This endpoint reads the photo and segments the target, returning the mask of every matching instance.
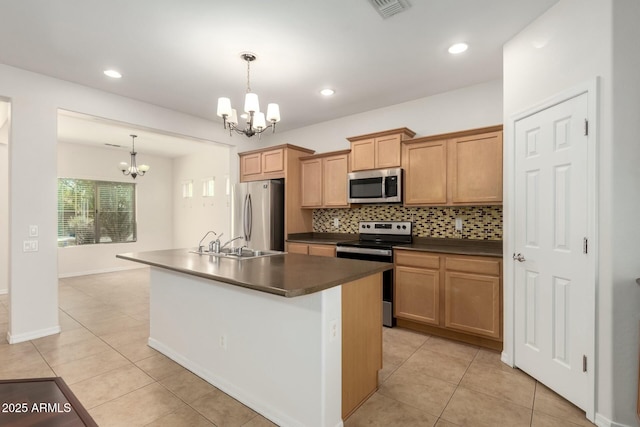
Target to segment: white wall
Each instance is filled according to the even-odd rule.
[[[0,96],[11,101],[11,121],[9,163],[9,209],[10,213],[9,254],[10,263],[9,292],[10,315],[8,339],[12,342],[18,342],[58,332],[57,246],[56,195],[57,169],[57,114],[59,108],[138,125],[170,133],[233,144],[239,139],[230,140],[220,124],[163,108],[0,64]],[[39,252],[27,253],[22,252],[22,241],[28,239],[28,231],[31,224],[39,226]]]
[[[8,252],[9,241],[8,236],[9,227],[8,212],[8,152],[9,114],[9,104],[0,100],[0,294],[5,294],[8,290],[8,269],[9,265]]]
[[[361,113],[286,132],[269,135],[261,141],[253,140],[253,146],[241,149],[245,151],[271,145],[287,143],[310,148],[319,153],[350,148],[349,142],[346,138],[395,128],[406,127],[416,132],[417,136],[425,136],[495,125],[502,124],[502,80],[495,80],[461,89]],[[283,111],[283,122],[287,119]]]
[[[601,315],[611,322],[611,380],[613,384],[613,393],[610,398],[614,420],[629,425],[640,425],[640,421],[635,415],[640,347],[640,287],[635,284],[635,278],[640,277],[640,263],[638,245],[640,241],[640,228],[638,221],[640,214],[640,82],[638,72],[640,68],[640,50],[637,45],[640,38],[640,3],[636,0],[614,0],[613,5],[613,105],[611,132],[611,162],[608,168],[611,176],[602,182],[602,192],[611,189],[612,209],[603,214],[602,221],[608,221],[612,229],[609,239],[612,251],[606,254],[606,262],[611,263],[610,272],[603,268],[602,282],[608,281],[611,287],[611,310],[603,311],[610,307],[602,307]]]
[[[640,145],[637,140],[640,130],[638,126],[640,90],[637,73],[640,65],[637,43],[640,33],[637,23],[640,18],[640,9],[636,0],[562,0],[504,46],[504,119],[506,125],[512,116],[533,106],[568,88],[601,76],[598,148],[599,180],[598,197],[598,268],[596,329],[597,333],[596,420],[599,425],[639,425],[634,411],[637,392],[640,305],[640,290],[633,280],[640,275],[637,246],[640,236],[637,220],[640,209],[640,167]],[[506,148],[514,145],[508,128],[505,134]],[[505,207],[505,219],[509,217],[510,207],[507,200]],[[505,280],[511,279],[505,270]]]
[[[172,248],[173,202],[171,189],[173,185],[173,159],[148,155],[138,149],[138,161],[151,165],[151,170],[143,177],[138,177],[135,181],[130,177],[126,177],[116,168],[120,161],[129,161],[129,154],[127,150],[94,147],[83,145],[58,142],[57,148],[58,168],[58,177],[123,182],[132,182],[136,183],[137,221],[137,242],[73,246],[58,248],[58,276],[63,277],[140,267],[124,260],[116,259],[115,255],[120,253]]]
[[[203,147],[198,153],[174,159],[174,179],[171,189],[174,200],[173,211],[174,215],[173,228],[174,247],[179,248],[196,247],[206,232],[213,229],[217,234],[224,233],[223,242],[230,237],[230,196],[226,196],[226,178],[230,176],[229,147],[211,144]],[[215,197],[202,197],[202,180],[209,177],[215,177]],[[193,181],[193,198],[182,198],[181,183],[189,180]],[[237,159],[232,159],[237,163]]]

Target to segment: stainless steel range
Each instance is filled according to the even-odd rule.
[[[337,257],[393,263],[393,247],[405,244],[410,244],[412,240],[412,223],[401,221],[360,221],[359,226],[359,239],[355,241],[340,242],[336,246]],[[393,269],[383,273],[383,326],[394,327],[393,308]]]

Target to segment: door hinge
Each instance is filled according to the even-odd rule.
[[[589,123],[588,119],[585,119],[584,122],[584,135],[587,136],[589,135]]]
[[[583,252],[584,254],[588,254],[588,239],[589,238],[585,237],[583,239]]]
[[[583,372],[587,372],[587,356],[585,355],[583,355]]]

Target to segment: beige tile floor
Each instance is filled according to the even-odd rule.
[[[149,277],[147,268],[130,271],[60,279],[59,295],[61,334],[13,345],[0,338],[0,379],[55,376],[63,378],[100,426],[237,426],[260,427],[274,424],[146,345],[149,325],[148,307]],[[530,377],[501,363],[498,353],[397,328],[384,328],[384,367],[380,374],[380,389],[345,422],[345,427],[368,426],[510,426],[589,426],[584,413]],[[6,337],[8,317],[7,295],[0,295],[0,335]]]

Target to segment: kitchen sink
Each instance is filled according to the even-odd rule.
[[[206,250],[200,252],[196,250],[191,250],[188,252],[195,253],[201,255],[206,255],[213,256],[219,258],[242,259],[247,259],[286,254],[286,252],[273,250],[252,250],[244,247],[240,253],[230,248],[224,248],[218,253],[210,252]]]

